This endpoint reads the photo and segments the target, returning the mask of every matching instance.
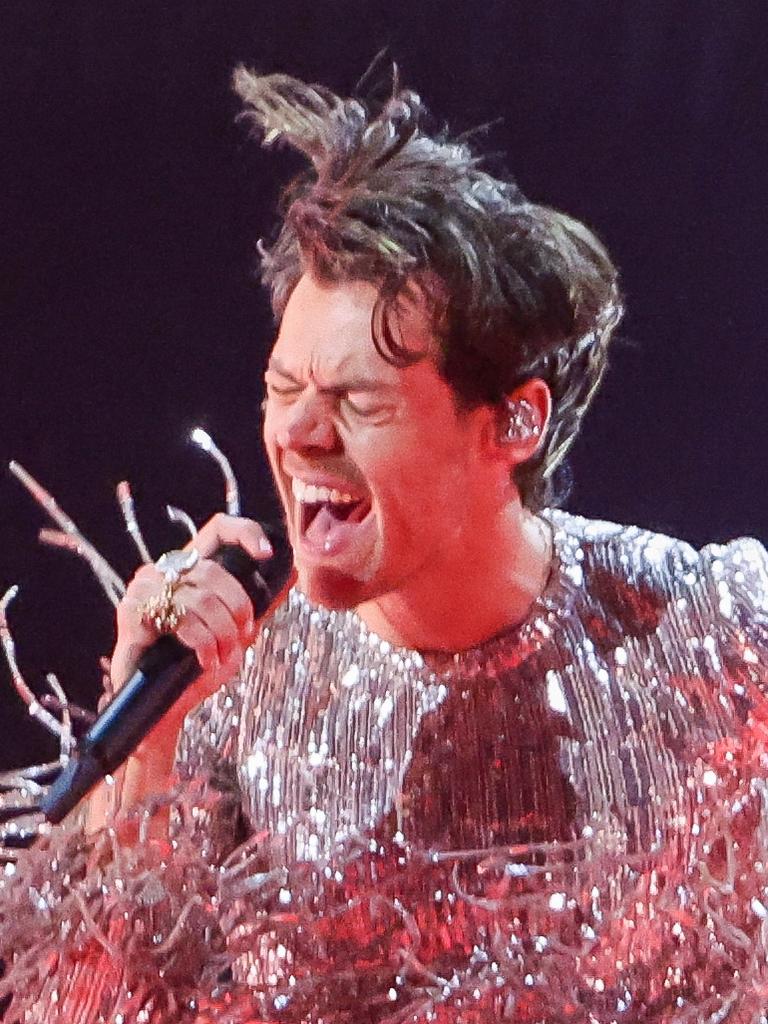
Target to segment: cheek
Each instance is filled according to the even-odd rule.
[[[275,486],[280,486],[280,477],[278,459],[275,445],[268,437],[264,436],[263,440],[264,448],[272,472],[273,482]]]
[[[391,527],[395,517],[409,529],[423,529],[446,512],[445,507],[455,495],[461,474],[454,462],[441,451],[436,450],[422,439],[414,445],[406,445],[392,438],[392,443],[369,464],[368,479],[373,493]]]
[[[264,418],[262,429],[262,441],[269,460],[274,470],[277,468],[278,454],[279,450],[278,439],[281,429],[280,418],[276,411],[268,408]]]

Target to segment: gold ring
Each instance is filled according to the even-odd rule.
[[[174,601],[174,593],[179,581],[175,580],[166,580],[160,593],[140,603],[137,608],[137,612],[143,625],[152,627],[160,634],[170,634],[175,632],[180,624],[186,612],[186,607],[182,603]]]

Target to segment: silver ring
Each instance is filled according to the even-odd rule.
[[[194,547],[184,550],[172,550],[163,554],[153,565],[163,576],[166,583],[171,584],[177,583],[181,577],[190,571],[198,563],[200,556],[199,551]]]

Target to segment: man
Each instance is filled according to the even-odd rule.
[[[513,184],[489,176],[466,144],[426,134],[419,98],[398,92],[377,111],[283,76],[259,77],[240,69],[235,83],[265,141],[283,140],[307,156],[311,166],[286,192],[283,226],[263,265],[279,325],[267,372],[264,438],[294,553],[295,585],[259,624],[240,586],[208,557],[222,541],[240,543],[255,559],[269,556],[258,524],[220,516],[201,531],[189,566],[169,593],[157,567],[140,569],[120,608],[112,679],[118,686],[159,629],[170,628],[196,652],[205,672],[199,687],[156,728],[124,769],[121,810],[169,789],[174,769],[202,795],[175,814],[175,858],[162,864],[166,898],[195,855],[251,881],[217,893],[213,914],[232,974],[226,1000],[200,969],[193,987],[196,1018],[291,1020],[688,1020],[735,1011],[734,1020],[759,1019],[765,954],[761,932],[763,827],[760,807],[768,586],[763,548],[750,540],[698,553],[676,540],[555,512],[557,474],[605,370],[608,343],[622,311],[616,272],[603,247],[581,223],[525,199]],[[141,1003],[148,1019],[169,983],[164,975]],[[91,806],[90,828],[103,825],[103,808]],[[108,868],[99,892],[120,889]],[[119,901],[98,920],[115,920]],[[159,931],[161,947],[178,934]]]
[[[355,608],[365,624],[388,642],[429,650],[466,650],[522,620],[546,584],[552,561],[550,525],[535,515],[554,498],[558,470],[605,370],[608,342],[622,312],[616,272],[600,243],[586,228],[566,216],[527,202],[516,187],[482,172],[470,148],[447,140],[431,140],[419,126],[424,117],[418,98],[408,92],[392,98],[374,120],[357,101],[343,101],[284,76],[256,77],[241,69],[235,81],[251,115],[270,143],[281,137],[311,158],[313,168],[287,191],[285,224],[273,249],[264,254],[264,276],[280,326],[266,377],[265,444],[283,504],[301,593],[325,607]],[[189,611],[177,632],[221,681],[234,674],[252,627],[250,605],[224,574],[206,561],[187,574],[179,599]],[[113,671],[119,681],[156,633],[137,613],[158,589],[158,573],[142,570],[122,607]],[[197,544],[207,554],[224,540],[239,541],[255,557],[264,557],[257,527],[218,520]],[[162,725],[159,774],[165,775],[186,704]],[[224,590],[198,610],[194,597],[218,583]],[[328,500],[334,489],[345,501]]]

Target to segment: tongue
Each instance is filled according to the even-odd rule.
[[[306,531],[306,536],[316,543],[323,543],[326,539],[331,539],[334,532],[345,525],[345,522],[333,515],[328,505],[322,505],[316,514],[313,518]]]
[[[306,536],[314,545],[321,545],[327,548],[333,547],[342,540],[344,536],[351,532],[366,512],[365,503],[361,502],[352,509],[345,508],[342,515],[336,515],[333,506],[329,504],[323,504],[314,516],[306,529]]]

